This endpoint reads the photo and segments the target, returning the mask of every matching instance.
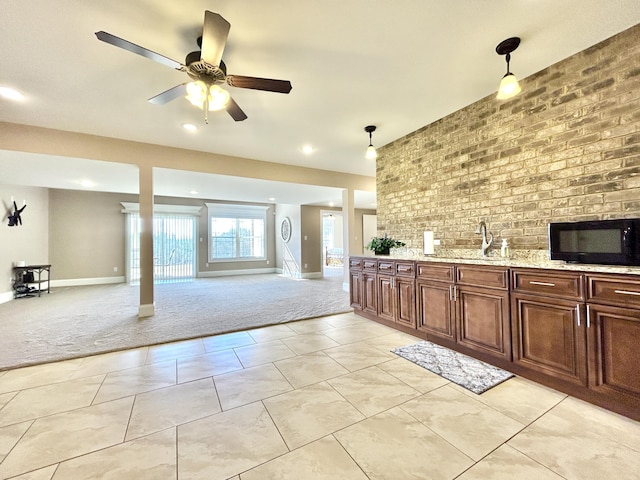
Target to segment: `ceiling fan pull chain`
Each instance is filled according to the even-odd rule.
[[[208,90],[207,92],[204,104],[204,116],[205,124],[208,124],[208,117],[209,105],[209,101]]]

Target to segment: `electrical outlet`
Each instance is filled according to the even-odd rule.
[[[435,246],[439,246],[441,243],[439,239],[434,239],[434,244]]]
[[[308,266],[305,262],[304,267],[305,269],[309,267]]]
[[[209,267],[209,263],[206,263],[205,266],[208,267]]]
[[[118,268],[116,265],[113,270],[114,272],[118,272]]]
[[[269,265],[270,263],[269,259],[268,261],[267,259],[266,264]]]

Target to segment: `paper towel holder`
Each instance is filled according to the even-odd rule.
[[[426,256],[435,254],[434,245],[434,235],[433,231],[424,231],[423,236],[423,254]]]

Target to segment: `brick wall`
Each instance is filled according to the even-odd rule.
[[[509,101],[499,101],[492,95],[380,148],[377,163],[378,230],[406,242],[410,247],[422,248],[422,230],[433,230],[445,248],[477,248],[480,238],[474,234],[478,222],[483,219],[496,237],[508,238],[513,249],[547,249],[547,223],[554,221],[640,217],[640,24],[630,29],[520,81],[522,93]]]

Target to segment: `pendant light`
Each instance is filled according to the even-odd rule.
[[[510,55],[520,44],[520,37],[511,37],[501,42],[496,48],[496,52],[500,55],[506,55],[507,71],[501,81],[496,98],[500,100],[508,99],[513,97],[520,93],[521,88],[514,74],[510,72],[509,65],[511,57]]]
[[[369,125],[364,128],[365,132],[369,133],[369,138],[370,142],[368,147],[366,151],[365,158],[369,160],[373,160],[377,158],[377,152],[375,148],[372,144],[372,133],[376,130],[376,126],[372,125]]]

